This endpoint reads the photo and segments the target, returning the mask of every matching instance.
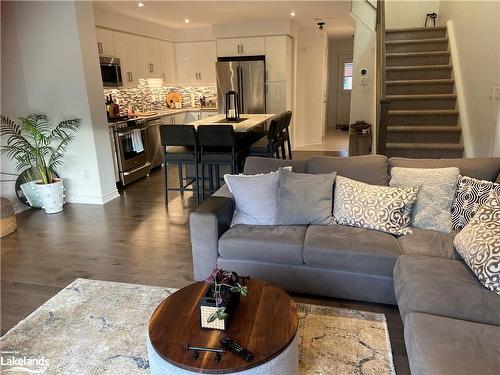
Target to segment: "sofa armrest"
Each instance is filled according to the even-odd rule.
[[[234,211],[234,203],[233,199],[227,197],[211,196],[190,213],[189,217],[190,237],[192,248],[194,275],[196,281],[203,280],[217,267],[218,247],[218,241],[220,237],[230,226]]]

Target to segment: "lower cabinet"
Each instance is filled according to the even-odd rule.
[[[151,164],[151,168],[155,168],[160,166],[163,162],[163,148],[161,144],[160,134],[159,127],[164,123],[160,120],[155,120],[148,128],[146,133],[147,139],[147,145],[148,159]]]

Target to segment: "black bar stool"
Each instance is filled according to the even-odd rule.
[[[193,125],[160,125],[160,131],[161,143],[164,148],[164,177],[165,199],[165,205],[168,206],[168,191],[179,191],[182,193],[185,191],[193,191],[197,198],[197,203],[200,203],[198,168],[199,154],[199,148],[195,129]],[[168,187],[168,164],[177,164],[179,175],[179,188]],[[184,165],[193,165],[195,172],[194,178],[188,175],[186,168],[186,176],[184,176],[183,169]],[[190,184],[193,187],[189,188]]]
[[[249,148],[248,155],[251,156],[269,157],[274,158],[272,157],[280,158],[280,141],[278,135],[279,135],[278,131],[280,126],[283,121],[283,115],[279,115],[274,118],[271,121],[268,129],[266,138],[264,138],[256,142]]]
[[[281,139],[281,146],[284,153],[285,147],[285,142],[287,143],[288,153],[288,159],[292,159],[291,141],[289,128],[291,123],[292,113],[292,111],[286,111],[284,114],[284,118],[283,128],[281,134],[280,133]],[[284,158],[286,159],[286,155]]]
[[[219,166],[230,166],[232,174],[239,173],[241,166],[246,154],[247,147],[238,143],[236,139],[234,129],[232,125],[201,125],[197,127],[198,140],[200,148],[201,171],[201,196],[204,200],[205,188],[205,167],[207,167],[209,174],[209,192],[212,193],[220,187],[221,177],[219,171]],[[212,167],[215,167],[215,180],[216,184],[215,189],[213,184],[214,180]]]

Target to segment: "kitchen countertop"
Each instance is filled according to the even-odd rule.
[[[207,118],[188,123],[190,125],[194,125],[196,128],[200,125],[233,125],[235,132],[247,132],[252,129],[262,124],[275,117],[275,114],[240,114],[240,117],[246,120],[236,123],[228,122],[224,122],[225,118],[226,118],[225,114],[218,114]]]
[[[218,112],[218,107],[207,107],[203,108],[199,107],[191,108],[193,107],[185,107],[178,109],[168,109],[156,111],[151,111],[156,113],[149,116],[138,116],[137,118],[148,120],[154,120],[162,117],[169,116],[181,113],[192,112]],[[116,123],[108,122],[108,126],[111,127]]]

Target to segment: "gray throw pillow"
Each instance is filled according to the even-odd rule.
[[[408,187],[402,188],[376,185],[371,185],[340,176],[337,176],[335,184],[334,211],[335,221],[339,224],[375,230],[397,235],[405,235],[413,233],[409,226],[411,222],[411,210],[417,196],[418,188],[412,187]]]
[[[491,191],[494,190],[500,194],[500,184],[485,180],[479,180],[471,177],[463,176],[459,176],[457,183],[457,187],[451,209],[453,229],[456,230],[461,230],[468,224],[479,208],[487,199]]]
[[[403,187],[411,186],[419,188],[412,216],[412,226],[417,228],[434,230],[443,232],[450,233],[452,229],[451,208],[456,188],[457,179],[459,175],[459,169],[454,167],[427,169],[395,167],[391,171],[391,175],[390,186]]]
[[[314,174],[296,173],[280,168],[279,173],[279,190],[277,224],[282,225],[299,225],[318,224],[325,225],[333,223],[332,210],[333,186],[335,180],[336,172],[325,174]]]
[[[274,225],[276,222],[276,216],[278,208],[278,197],[279,175],[278,171],[266,174],[256,175],[232,175],[226,174],[224,177],[225,181],[235,200],[235,211],[231,225],[239,224],[258,225]]]
[[[494,292],[500,295],[500,195],[493,190],[489,195],[485,203],[479,208],[474,216],[471,220],[456,236],[454,240],[454,245],[457,251],[462,257],[469,267],[476,275],[483,285]]]

